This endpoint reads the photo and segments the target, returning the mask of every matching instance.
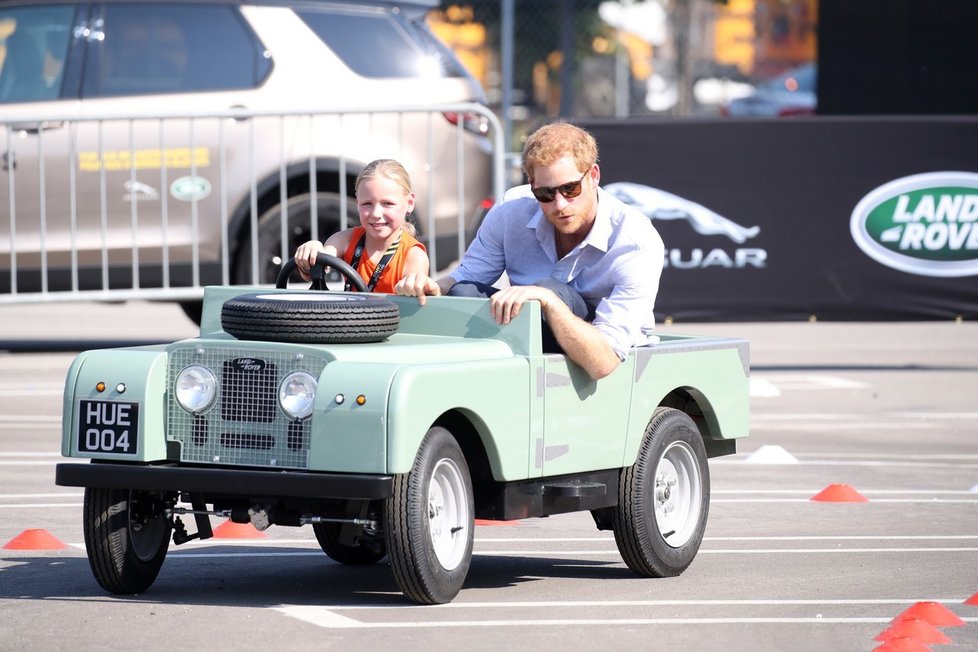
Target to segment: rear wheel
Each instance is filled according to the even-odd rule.
[[[619,505],[614,509],[612,525],[619,551],[628,567],[640,576],[663,577],[677,576],[685,570],[696,556],[704,534],[709,509],[710,481],[705,447],[696,425],[686,413],[670,408],[658,408],[650,420],[635,463],[622,472],[619,487]]]
[[[343,543],[344,524],[328,522],[313,524],[313,529],[321,548],[330,558],[339,563],[349,565],[368,565],[378,562],[386,556],[386,546],[383,538],[377,535],[362,532],[351,536],[352,543]]]
[[[307,193],[288,198],[284,210],[281,204],[275,205],[260,216],[257,224],[258,240],[258,284],[274,283],[282,264],[294,254],[298,246],[312,239],[313,196]],[[315,200],[318,229],[317,236],[322,242],[341,228],[341,196],[334,193],[316,193]],[[232,278],[234,284],[252,284],[252,242],[250,228],[246,226],[236,258]],[[347,227],[356,226],[360,222],[354,198],[347,198]],[[287,211],[287,216],[285,258],[282,257],[282,219]],[[303,281],[296,271],[291,280],[297,282]],[[326,279],[334,281],[339,277]]]
[[[474,525],[474,507],[470,473],[459,445],[448,431],[440,427],[432,427],[423,440],[411,472],[395,477],[393,496],[387,500],[385,513],[387,547],[395,577],[401,589],[409,599],[422,604],[437,604],[450,602],[461,589],[471,562]]]
[[[166,502],[161,495],[147,492],[97,488],[86,488],[83,508],[84,520],[83,525],[85,542],[92,571],[99,584],[106,590],[115,594],[138,594],[148,589],[155,581],[167,553],[172,522],[164,513]]]

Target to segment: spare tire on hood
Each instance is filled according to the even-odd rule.
[[[296,343],[326,344],[381,342],[397,331],[399,324],[399,309],[393,302],[375,295],[359,294],[306,292],[296,293],[257,292],[236,296],[222,305],[221,322],[223,330],[239,339]]]

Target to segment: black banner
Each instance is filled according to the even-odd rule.
[[[978,118],[845,118],[815,117],[777,120],[710,120],[596,121],[583,124],[599,141],[602,186],[649,215],[666,243],[666,257],[656,309],[657,317],[689,321],[718,320],[897,320],[978,318]]]

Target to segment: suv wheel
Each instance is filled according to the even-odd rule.
[[[678,410],[660,407],[654,413],[646,430],[636,462],[622,472],[619,487],[619,505],[614,509],[612,523],[617,545],[624,561],[633,572],[646,577],[675,577],[687,568],[698,552],[705,530],[709,506],[710,484],[706,453],[701,434],[690,416]]]
[[[307,193],[289,198],[284,206],[278,203],[261,215],[257,224],[258,238],[259,284],[274,283],[282,264],[293,255],[298,246],[312,239],[313,196]],[[341,196],[334,193],[317,193],[315,197],[318,226],[317,237],[323,241],[340,229]],[[250,229],[247,225],[240,243],[231,279],[233,284],[252,285],[251,261],[252,245]],[[347,226],[351,227],[360,224],[355,198],[347,198]],[[286,211],[288,216],[286,258],[282,258],[281,238],[282,218]],[[291,280],[297,282],[303,281],[295,272]],[[337,278],[326,278],[334,282]]]

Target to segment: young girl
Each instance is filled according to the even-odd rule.
[[[414,238],[415,228],[406,221],[406,216],[414,209],[415,201],[408,174],[401,164],[391,159],[379,159],[368,164],[355,180],[355,191],[361,226],[348,229],[335,233],[323,243],[313,240],[299,246],[294,256],[298,270],[304,279],[310,280],[309,271],[320,252],[340,257],[356,269],[367,285],[370,292],[393,293],[395,284],[406,274],[428,274],[429,262],[424,245]]]

